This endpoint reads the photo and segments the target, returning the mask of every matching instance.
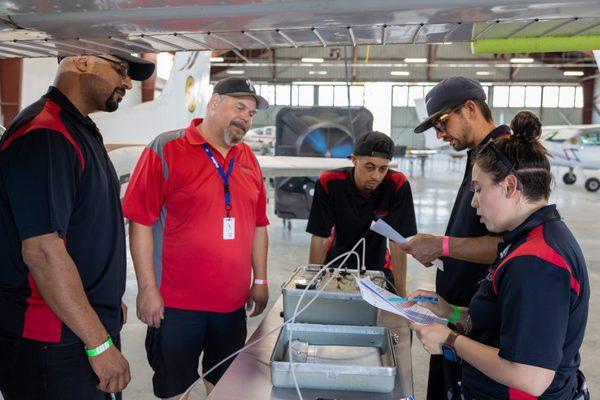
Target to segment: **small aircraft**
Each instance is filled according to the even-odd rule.
[[[600,124],[590,125],[548,126],[543,128],[542,139],[546,148],[551,156],[551,164],[558,166],[564,166],[569,168],[569,171],[563,175],[562,179],[565,184],[571,185],[575,183],[577,178],[574,172],[575,169],[579,170],[585,178],[584,187],[591,192],[597,192],[600,188],[600,180],[596,177],[586,177],[585,170],[600,170]]]

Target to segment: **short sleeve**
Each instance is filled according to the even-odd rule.
[[[501,268],[496,278],[501,325],[500,330],[500,346],[499,356],[510,361],[544,368],[556,371],[563,357],[563,350],[568,325],[570,305],[570,275],[566,270],[533,256],[522,256],[511,260]]]
[[[47,129],[36,129],[14,140],[6,150],[5,162],[1,169],[1,175],[6,189],[11,211],[21,240],[53,232],[57,232],[61,238],[67,238],[70,219],[75,205],[77,188],[82,172],[82,165],[75,147],[62,133]]]
[[[308,220],[307,228],[307,232],[317,236],[326,238],[330,236],[334,221],[334,215],[333,202],[330,195],[323,185],[322,180],[323,175],[321,175],[316,184],[311,208]]]
[[[382,219],[386,222],[403,236],[408,237],[415,235],[417,233],[416,222],[413,200],[411,189],[409,182],[405,181],[396,191],[391,205],[389,214]]]
[[[125,217],[136,222],[147,226],[151,226],[159,219],[165,196],[166,188],[166,180],[163,174],[162,160],[152,147],[147,147],[144,150],[135,168],[127,188],[123,201],[123,211]]]
[[[257,203],[256,214],[256,226],[260,227],[269,225],[269,221],[267,216],[266,207],[266,189],[264,179],[263,181],[262,172],[260,175],[260,189]]]

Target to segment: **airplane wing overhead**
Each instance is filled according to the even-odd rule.
[[[457,42],[502,38],[569,38],[575,36],[585,38],[600,34],[600,9],[596,0],[574,0],[550,3],[539,0],[376,0],[367,2],[340,0],[248,0],[204,1],[199,4],[191,0],[169,0],[161,2],[154,0],[76,0],[30,0],[0,2],[0,58],[39,57],[85,53],[94,54],[114,51],[149,52],[196,50],[231,50],[291,47]]]

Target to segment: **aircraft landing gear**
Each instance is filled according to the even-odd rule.
[[[576,181],[576,176],[571,169],[570,171],[564,174],[563,177],[563,182],[568,185],[571,185],[575,183]]]
[[[595,192],[599,190],[600,188],[600,180],[597,178],[590,178],[585,181],[585,187],[588,191],[593,192]]]

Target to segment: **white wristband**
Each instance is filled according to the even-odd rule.
[[[266,279],[254,279],[254,284],[259,285],[267,285],[268,283]]]

